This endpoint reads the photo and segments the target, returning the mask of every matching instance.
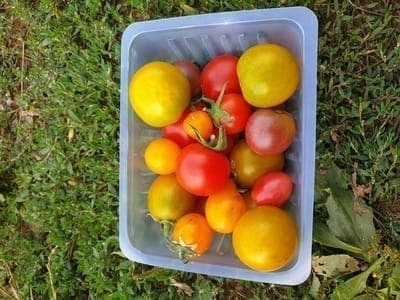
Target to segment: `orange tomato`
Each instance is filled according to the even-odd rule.
[[[288,214],[283,209],[272,206],[259,206],[249,210],[240,218],[233,232],[232,241],[234,252],[243,263],[254,270],[266,272],[267,271],[273,271],[281,268],[288,264],[292,259],[296,252],[298,240],[296,224]]]
[[[144,155],[145,162],[147,167],[152,171],[157,174],[164,175],[174,173],[177,165],[177,160],[180,152],[180,148],[177,144],[170,140],[165,138],[161,138],[153,140],[146,148]]]
[[[207,222],[205,217],[198,213],[190,213],[180,217],[174,227],[173,234],[173,242],[189,248],[196,253],[200,255],[206,252],[209,248],[211,244],[213,236],[213,232]]]
[[[246,203],[240,194],[237,190],[236,186],[233,180],[229,180],[227,184],[218,192],[209,196],[206,202],[205,210],[206,218],[211,228],[217,232],[226,234],[233,232],[235,226],[238,221],[242,215],[246,212],[247,208]]]
[[[210,137],[213,132],[213,124],[211,118],[207,112],[203,111],[193,111],[187,116],[183,123],[183,128],[186,133],[191,137],[198,140],[196,133],[196,130],[201,137],[206,140]]]

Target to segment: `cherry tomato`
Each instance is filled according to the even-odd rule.
[[[256,180],[264,174],[273,171],[278,171],[282,170],[284,163],[284,154],[270,155],[262,156],[252,151],[247,144],[245,140],[241,140],[234,146],[230,153],[230,157],[232,170],[236,181],[241,187],[248,188],[252,187]]]
[[[161,129],[162,135],[164,137],[169,139],[173,141],[181,147],[185,147],[185,146],[195,142],[195,140],[193,139],[184,131],[183,126],[183,122],[191,111],[188,109],[186,109],[178,121],[170,125],[166,126]]]
[[[240,194],[237,190],[236,186],[233,180],[228,180],[228,183],[219,191],[209,196],[206,202],[205,211],[206,218],[211,228],[217,232],[226,234],[233,232],[234,228],[240,217],[244,214],[247,209],[246,203]]]
[[[191,98],[190,84],[186,77],[175,67],[170,63],[159,61],[153,61],[142,66],[133,76],[129,85],[129,100],[134,110],[141,120],[147,124],[154,127],[163,127],[174,123],[178,120],[189,103]]]
[[[198,143],[194,143],[187,146],[181,150],[178,160],[176,171],[176,176],[183,187],[189,192],[195,195],[202,196],[207,196],[212,194],[223,188],[229,178],[230,170],[229,160],[223,154],[210,150]]]
[[[221,104],[221,109],[225,111],[230,115],[230,119],[226,120],[224,119],[220,120],[222,124],[225,128],[227,135],[239,133],[245,129],[247,121],[250,116],[252,112],[251,106],[248,104],[240,94],[226,94],[223,98]]]
[[[150,186],[149,192],[147,198],[148,209],[153,218],[159,220],[175,220],[194,209],[195,203],[195,197],[182,188],[174,174],[162,175],[157,177]]]
[[[183,128],[186,134],[187,134],[194,139],[197,139],[196,133],[195,128],[198,134],[204,139],[206,140],[210,137],[213,132],[213,123],[208,113],[204,111],[193,111],[187,115],[183,123]]]
[[[296,131],[296,125],[294,119],[289,112],[271,109],[258,109],[252,114],[248,120],[245,131],[245,138],[248,145],[253,151],[261,155],[274,155],[285,152],[292,143],[294,139]]]
[[[291,96],[299,85],[300,77],[300,71],[299,66],[293,54],[283,47],[279,45],[270,43],[259,44],[249,48],[242,54],[238,62],[237,71],[244,98],[253,106],[266,108],[276,106],[285,101]]]
[[[178,156],[180,152],[180,148],[177,144],[170,140],[165,138],[161,138],[152,141],[146,148],[144,155],[145,162],[148,168],[152,171],[157,174],[165,175],[169,174],[174,173],[176,168]]]
[[[213,236],[213,232],[203,215],[196,213],[190,213],[181,217],[177,222],[174,227],[173,234],[173,242],[189,248],[193,251],[200,255],[206,252],[209,248],[211,244]]]
[[[181,60],[173,63],[173,65],[179,69],[185,76],[189,81],[191,89],[191,97],[193,98],[201,93],[200,82],[201,69],[195,64],[189,61],[185,60]]]
[[[283,210],[277,207],[271,206],[260,206],[249,210],[242,216],[236,225],[232,237],[232,244],[235,253],[242,263],[255,270],[264,272],[273,271],[281,268],[288,264],[292,259],[296,252],[298,240],[296,225],[289,215]]]
[[[293,187],[293,183],[291,177],[287,174],[283,172],[271,172],[259,178],[254,185],[251,193],[252,197],[257,204],[258,205],[271,205],[280,207],[288,200],[292,193]]]
[[[241,93],[238,77],[236,71],[238,60],[237,56],[231,55],[222,55],[216,57],[211,60],[205,65],[201,74],[200,81],[202,91],[205,96],[211,99],[216,100],[222,89],[224,84],[227,82],[225,93]]]

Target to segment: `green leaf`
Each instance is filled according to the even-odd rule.
[[[338,188],[329,195],[326,204],[326,206],[329,216],[327,223],[328,226],[334,235],[345,242],[364,249],[369,247],[373,236],[375,233],[375,228],[373,222],[373,213],[371,208],[366,205],[362,199],[355,199],[352,192]]]
[[[342,273],[350,273],[360,271],[360,266],[358,260],[348,255],[344,254],[337,254],[339,255],[319,256],[313,256],[312,261],[312,267],[315,273],[319,275],[322,275],[326,277],[331,277],[336,276]]]
[[[359,294],[364,290],[366,286],[366,282],[370,274],[379,268],[384,259],[380,258],[373,263],[367,270],[363,272],[358,275],[351,278],[344,283],[338,286],[334,291],[331,298],[333,300],[345,300],[352,299]]]
[[[326,176],[318,176],[317,180],[321,185],[319,188],[319,197],[327,196],[325,205],[329,216],[327,222],[327,226],[320,224],[315,224],[314,235],[314,240],[326,246],[337,248],[363,255],[364,258],[369,259],[366,255],[375,232],[372,209],[364,203],[362,199],[354,197],[353,193],[349,190],[347,177],[338,167],[334,167],[328,170]]]
[[[334,235],[333,234],[328,227],[328,226],[322,223],[316,223],[315,225],[314,223],[313,235],[313,239],[314,241],[326,246],[340,249],[351,252],[356,254],[361,255],[363,254],[363,250],[360,248],[351,245],[344,242],[339,239]]]
[[[388,280],[388,286],[390,287],[391,293],[391,294],[395,295],[400,298],[400,263],[397,263],[395,267],[393,268],[392,273],[389,279]]]

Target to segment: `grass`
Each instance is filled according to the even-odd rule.
[[[305,1],[285,0],[259,1],[255,0],[227,1],[206,0],[120,1],[2,0],[0,4],[0,266],[0,298],[21,299],[132,299],[173,299],[192,296],[196,299],[266,299],[286,299],[311,298],[312,278],[296,288],[217,278],[150,267],[128,261],[121,256],[117,237],[119,94],[120,37],[125,27],[135,21],[198,13],[297,5],[304,5],[314,10],[319,20],[318,123],[317,165],[320,170],[334,163],[349,175],[353,175],[353,186],[374,210],[375,224],[382,236],[380,248],[389,247],[395,252],[400,244],[399,156],[400,116],[400,5],[395,1],[329,0]],[[315,244],[314,255],[335,254],[344,252]],[[327,295],[344,279],[326,281],[320,296]],[[316,217],[325,215],[324,199],[316,199],[315,212]],[[385,280],[378,284],[370,280],[367,292],[385,287]]]

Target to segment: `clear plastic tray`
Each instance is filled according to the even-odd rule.
[[[312,11],[303,7],[282,8],[228,12],[164,19],[134,23],[125,30],[122,39],[121,62],[120,139],[120,149],[119,234],[121,251],[131,260],[150,265],[217,276],[247,280],[290,285],[301,284],[310,275],[311,265],[315,147],[316,99],[317,33],[317,19]],[[220,54],[229,53],[240,55],[246,48],[262,42],[274,42],[287,47],[297,58],[301,68],[301,87],[287,103],[287,108],[297,120],[297,134],[294,142],[286,155],[285,170],[291,174],[295,184],[295,188],[290,203],[286,208],[296,220],[299,233],[299,245],[297,255],[289,265],[282,269],[272,272],[257,272],[246,267],[236,258],[231,246],[231,236],[216,235],[211,250],[185,265],[163,245],[159,226],[147,215],[146,196],[150,183],[156,177],[145,168],[143,156],[144,148],[151,140],[160,135],[159,129],[151,128],[143,124],[136,116],[130,105],[128,97],[128,87],[131,76],[142,65],[153,60],[174,61],[180,59],[190,59],[203,66],[210,58]]]

